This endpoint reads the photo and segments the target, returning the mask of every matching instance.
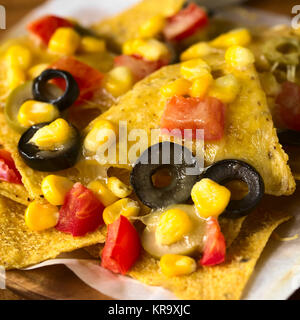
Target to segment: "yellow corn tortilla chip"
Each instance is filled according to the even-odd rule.
[[[169,278],[163,275],[159,269],[159,262],[148,255],[144,254],[129,273],[130,276],[146,284],[156,286],[161,286],[172,291],[178,297],[184,299],[211,300],[236,300],[241,298],[242,293],[267,242],[274,229],[279,225],[290,218],[284,213],[271,213],[262,209],[260,209],[248,216],[243,225],[239,235],[227,252],[226,262],[220,265],[212,267],[204,267],[200,268],[193,274],[186,276]]]
[[[261,174],[265,183],[266,193],[273,195],[288,195],[293,193],[295,189],[295,181],[287,164],[288,157],[279,143],[270,112],[255,69],[251,67],[245,71],[231,70],[241,84],[241,90],[236,100],[232,103],[226,106],[225,135],[220,141],[205,143],[205,159],[207,166],[219,160],[232,158],[246,161],[255,167]],[[146,131],[149,139],[151,135],[151,129],[159,129],[160,121],[167,100],[160,95],[160,88],[171,81],[180,77],[180,65],[172,65],[161,69],[147,78],[138,83],[133,89],[122,97],[119,103],[93,121],[106,118],[118,126],[120,121],[127,121],[128,134],[133,129],[142,129]],[[225,74],[229,72],[222,56],[217,55],[206,58],[212,69]],[[137,141],[128,141],[127,150],[136,145]],[[130,170],[131,166],[108,163],[113,166],[123,167]],[[94,122],[92,122],[86,130],[90,130]],[[117,145],[117,160],[118,156],[119,145]],[[145,145],[143,150],[149,146]]]
[[[107,39],[109,45],[115,50],[120,51],[123,43],[130,39],[139,38],[139,27],[148,20],[156,15],[171,16],[178,12],[182,7],[186,0],[143,0],[136,5],[114,17],[102,20],[99,24],[94,25],[93,28],[99,35]]]
[[[30,204],[30,200],[31,200],[27,191],[23,185],[8,183],[9,182],[0,181],[0,195],[1,195],[21,204],[26,205]]]
[[[102,228],[94,232],[82,237],[74,237],[68,234],[60,232],[53,228],[45,231],[40,232],[30,231],[25,224],[24,217],[25,207],[6,198],[0,196],[0,265],[7,269],[22,268],[53,258],[64,252],[69,252],[76,249],[92,245],[98,243],[102,243],[106,240]]]

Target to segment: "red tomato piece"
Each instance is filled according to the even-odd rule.
[[[15,165],[14,161],[9,152],[3,149],[0,149],[0,180],[3,181],[16,184],[22,184],[21,176]]]
[[[168,60],[148,61],[139,56],[135,55],[130,56],[126,55],[120,55],[122,56],[117,56],[115,59],[115,66],[125,66],[129,68],[132,72],[136,81],[140,81],[141,80],[155,71],[168,64]]]
[[[281,87],[281,91],[277,97],[276,102],[279,108],[280,117],[289,129],[300,131],[300,87],[298,84],[290,82],[284,82]]]
[[[89,232],[95,231],[96,229],[104,223],[102,215],[103,214],[104,206],[97,197],[92,191],[85,187],[80,183],[75,183],[71,190],[67,194],[65,198],[64,203],[59,212],[59,220],[56,229],[63,232],[72,234],[74,236],[83,236]]]
[[[108,231],[104,248],[103,248],[101,260],[102,260],[101,266],[105,268],[110,270],[115,273],[126,274],[139,257],[141,249],[140,239],[138,233],[134,227],[127,218],[121,215],[120,218],[108,226]]]
[[[82,62],[74,58],[75,57],[64,57],[54,62],[49,68],[58,69],[62,70],[67,71],[73,76],[79,86],[80,92],[79,98],[77,99],[76,104],[83,102],[84,100],[88,100],[92,98],[94,93],[101,87],[101,83],[103,78],[103,74],[97,70]],[[64,79],[53,79],[53,82],[63,90],[65,90],[66,86]]]
[[[184,138],[184,129],[192,129],[192,138],[196,139],[196,129],[204,129],[204,141],[218,140],[222,138],[224,134],[224,123],[225,105],[219,100],[212,97],[208,97],[203,99],[190,97],[174,96],[168,100],[165,110],[161,119],[161,129],[166,129],[170,130],[179,129],[181,133]],[[191,137],[185,135],[185,138],[191,138]]]
[[[207,222],[206,231],[206,240],[203,255],[200,261],[200,265],[205,266],[211,266],[223,263],[225,261],[226,251],[226,246],[225,239],[222,233],[217,219],[213,218],[209,218]]]
[[[179,41],[184,39],[194,34],[198,29],[207,25],[208,23],[208,17],[205,11],[194,3],[191,3],[188,7],[182,10],[175,15],[169,18],[165,27],[163,33],[166,39],[170,41]]]
[[[53,15],[49,15],[41,18],[32,22],[27,25],[27,30],[31,33],[36,36],[47,46],[50,39],[56,30],[57,29],[61,27],[73,27],[73,24],[69,21],[65,19]]]

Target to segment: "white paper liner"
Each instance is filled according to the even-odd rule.
[[[244,293],[244,299],[287,299],[300,285],[300,238],[289,242],[281,242],[271,238],[258,263]],[[174,295],[164,288],[147,286],[131,278],[113,274],[100,266],[99,261],[78,259],[65,259],[61,258],[47,261],[26,269],[33,269],[56,264],[64,264],[76,274],[80,279],[93,288],[106,295],[117,299],[140,300],[147,299],[151,300],[156,299],[163,300],[176,299]],[[45,14],[55,14],[65,16],[72,16],[85,25],[99,21],[104,17],[120,12],[139,0],[112,0],[108,1],[98,0],[73,0],[67,3],[63,0],[51,0],[28,15],[14,28],[6,33],[8,37],[15,36],[24,33],[26,23]],[[226,18],[239,22],[244,25],[252,25],[265,24],[272,25],[291,22],[287,17],[262,11],[246,9],[251,15],[245,15],[245,9],[224,10],[221,15]],[[276,231],[282,238],[294,236],[300,231],[300,196],[297,202],[293,196],[293,204],[289,205],[290,198],[286,198],[286,209],[296,217]]]

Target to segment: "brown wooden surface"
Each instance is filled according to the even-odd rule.
[[[11,290],[0,290],[0,300],[38,299],[90,299],[94,300],[99,299],[110,299],[95,290],[87,286],[74,275],[70,270],[63,266],[52,266],[30,271],[11,271],[7,272],[7,287]],[[36,7],[46,1],[43,0],[2,0],[1,5],[5,5],[7,17],[7,28],[8,30],[26,14]],[[291,10],[293,6],[300,3],[299,1],[287,0],[251,0],[249,5],[262,9],[282,14],[291,15]],[[292,296],[291,299],[300,300],[300,290]],[[67,6],[72,2],[65,0]],[[1,30],[0,32],[6,32]]]

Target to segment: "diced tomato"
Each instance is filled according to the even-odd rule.
[[[175,15],[169,18],[165,27],[163,33],[166,39],[170,41],[179,41],[184,39],[194,34],[198,29],[207,25],[208,23],[208,18],[206,12],[195,4],[191,3],[188,7],[182,10]]]
[[[63,232],[72,234],[74,236],[83,236],[89,232],[95,231],[96,229],[104,223],[102,215],[103,214],[104,206],[97,197],[92,191],[85,187],[80,183],[76,183],[68,193],[65,197],[64,203],[59,212],[59,220],[56,229]]]
[[[204,141],[218,140],[222,138],[224,134],[224,123],[225,105],[219,100],[212,97],[208,97],[203,99],[190,97],[174,96],[167,101],[167,104],[161,120],[161,129],[166,129],[171,130],[178,129],[181,131],[182,137],[191,138],[190,136],[184,136],[184,129],[191,129],[192,131],[192,138],[196,139],[196,129],[204,129]]]
[[[276,102],[279,108],[280,117],[289,129],[300,131],[300,87],[298,84],[290,82],[284,82],[281,87],[281,91],[277,97]]]
[[[117,56],[115,59],[115,66],[125,66],[129,68],[132,72],[136,81],[140,81],[141,80],[155,71],[168,64],[168,60],[148,61],[139,56],[134,55],[130,56],[126,55],[120,55],[122,56]]]
[[[211,266],[223,263],[225,261],[226,253],[226,246],[225,239],[221,231],[218,221],[214,218],[210,218],[207,222],[206,229],[206,237],[203,255],[200,261],[200,265],[205,266]]]
[[[108,226],[108,231],[105,245],[102,252],[102,261],[101,265],[115,273],[126,274],[127,272],[132,266],[136,261],[140,255],[141,247],[139,236],[136,230],[127,218],[121,215],[120,218]]]
[[[9,152],[3,149],[0,149],[0,180],[3,181],[16,184],[22,184],[21,176],[15,165],[14,161]]]
[[[56,30],[57,29],[61,27],[72,27],[73,25],[71,22],[65,19],[53,15],[49,15],[41,18],[32,22],[27,25],[27,30],[31,33],[38,37],[45,45],[48,45],[48,43],[50,39]]]
[[[103,74],[97,70],[82,62],[74,58],[75,57],[64,57],[58,60],[52,64],[49,68],[58,69],[62,70],[67,71],[72,74],[78,85],[80,90],[80,94],[78,100],[77,98],[76,104],[83,102],[84,100],[88,100],[92,98],[95,91],[101,87],[101,83],[103,78]],[[53,82],[57,85],[64,91],[66,86],[64,79],[54,79]]]

